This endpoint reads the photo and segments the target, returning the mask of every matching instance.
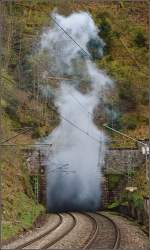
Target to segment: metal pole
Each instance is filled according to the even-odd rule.
[[[148,165],[148,157],[147,146],[145,146],[145,153],[146,167],[146,176],[147,180],[149,180],[149,176]]]
[[[2,12],[2,2],[0,2],[0,138],[2,135],[2,109],[1,105],[2,93],[2,77],[1,79],[2,67],[1,59],[2,51],[2,25],[3,25],[2,22],[2,17],[3,13]],[[0,219],[2,223],[2,191],[1,192],[2,184],[1,186],[2,182],[2,174],[0,169]],[[0,233],[0,246],[2,246],[2,238]],[[0,225],[0,230],[2,233],[2,224],[1,222]],[[1,148],[0,150],[0,158],[1,156]]]
[[[150,195],[150,160],[147,165],[148,171],[148,185],[149,187],[148,192]],[[150,1],[148,1],[148,11],[150,14]],[[150,122],[150,99],[149,101],[149,124]],[[150,77],[149,79],[149,90],[148,92],[150,97]],[[150,213],[150,198],[148,202],[149,211]],[[149,14],[149,18],[148,23],[150,29],[150,16]],[[148,46],[150,43],[150,35],[148,38]],[[149,236],[150,234],[150,219],[149,221]],[[150,125],[149,127],[149,138],[150,136]],[[150,61],[150,52],[149,54],[149,63]],[[149,66],[149,71],[150,69],[150,64],[148,64]],[[149,249],[150,247],[150,241],[149,243]],[[150,46],[147,47],[150,48]]]
[[[1,78],[2,72],[2,62],[1,58],[2,54],[2,37],[3,31],[2,33],[3,29],[3,26],[2,28],[3,24],[3,17],[2,8],[3,4],[1,1],[0,6],[0,137],[2,137],[2,76]]]

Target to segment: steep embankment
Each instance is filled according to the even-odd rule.
[[[3,206],[2,221],[2,239],[5,240],[11,237],[17,235],[15,234],[32,226],[35,220],[40,214],[44,212],[43,206],[36,204],[34,200],[34,196],[28,175],[27,169],[24,162],[20,152],[12,149],[7,153],[3,151],[3,159],[1,159],[1,163],[2,183],[1,182],[2,188],[2,201]],[[15,153],[15,158],[13,157]]]
[[[55,123],[48,123],[48,115],[52,112],[48,109],[46,104],[39,99],[33,90],[33,82],[36,81],[32,75],[31,70],[31,65],[28,57],[32,52],[32,46],[37,37],[37,33],[40,31],[41,27],[45,25],[45,21],[48,19],[47,10],[40,16],[40,9],[37,10],[31,3],[31,9],[30,9],[21,5],[19,5],[17,1],[4,3],[2,3],[0,7],[1,13],[1,20],[3,33],[2,42],[2,50],[1,71],[2,75],[1,94],[1,106],[2,110],[1,123],[1,140],[12,137],[18,133],[20,133],[24,127],[34,127],[34,129],[20,135],[7,143],[19,143],[27,144],[34,143],[36,138],[43,136],[51,131],[55,124]],[[25,160],[23,156],[23,150],[19,147],[1,147],[0,152],[0,160],[2,179],[2,206],[3,210],[2,217],[2,239],[5,240],[32,226],[37,217],[44,212],[44,207],[40,205],[36,204]]]

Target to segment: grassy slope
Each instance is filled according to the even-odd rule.
[[[113,2],[100,1],[102,3],[91,1],[80,1],[82,2],[76,1],[72,2],[68,1],[51,1],[47,7],[47,1],[42,1],[36,5],[42,12],[46,10],[46,14],[57,6],[58,12],[64,15],[67,15],[74,11],[87,11],[91,14],[100,30],[101,30],[100,35],[106,43],[106,47],[104,57],[99,60],[95,60],[97,66],[107,72],[114,82],[113,90],[108,95],[108,100],[105,104],[110,110],[109,114],[101,114],[101,107],[99,112],[102,117],[95,122],[99,127],[105,122],[109,123],[109,125],[139,139],[144,139],[148,137],[148,50],[147,46],[148,40],[147,36],[148,32],[148,20],[147,1],[143,2],[137,2],[117,4]],[[116,134],[107,132],[112,139],[112,146],[129,146],[135,146],[133,141],[121,137]],[[140,46],[135,41],[140,32],[145,40],[144,45]],[[116,118],[112,118],[111,112],[116,114]]]
[[[57,6],[59,12],[63,14],[68,14],[75,10],[82,10],[89,11],[94,18],[98,26],[104,25],[104,20],[109,27],[108,31],[100,33],[107,45],[105,54],[102,60],[96,60],[97,65],[106,71],[114,81],[114,91],[110,93],[107,105],[111,107],[111,111],[117,113],[118,119],[109,117],[107,120],[110,125],[118,126],[118,122],[121,130],[138,138],[146,138],[148,134],[148,91],[147,93],[148,85],[147,81],[148,79],[148,51],[146,47],[138,47],[134,41],[138,32],[142,32],[146,39],[148,26],[147,21],[147,4],[143,5],[139,3],[125,4],[121,7],[115,4],[105,3],[92,3],[85,1],[78,3],[71,4],[67,1],[51,1],[50,5],[47,1],[31,1],[28,5],[26,1],[16,2],[15,9],[17,15],[17,23],[21,24],[23,36],[21,41],[23,49],[22,56],[31,52],[32,48],[32,42],[34,42],[36,35],[43,25],[47,25],[50,21],[48,16],[52,9]],[[43,131],[36,136],[46,135],[54,127],[48,124],[40,124],[42,116],[43,104],[38,102],[37,104],[30,101],[29,102],[30,94],[27,95],[22,89],[17,92],[17,101],[19,102],[19,106],[17,109],[17,118],[22,125],[29,125],[34,124],[37,126],[37,130]],[[119,143],[127,143],[126,139],[122,142],[118,136]],[[7,101],[3,100],[3,105],[7,106]],[[100,126],[101,122],[97,120],[97,124]],[[13,57],[17,57],[15,53]],[[47,117],[49,111],[47,109]],[[22,106],[25,102],[25,107]],[[29,113],[29,109],[32,111]]]
[[[19,131],[18,129],[23,127],[36,125],[36,129],[30,133],[25,134],[20,136],[10,142],[21,143],[34,143],[34,139],[47,134],[53,129],[54,125],[42,122],[43,114],[43,108],[45,111],[45,106],[41,103],[33,99],[29,101],[30,95],[27,88],[20,88],[22,83],[24,84],[23,79],[19,79],[16,73],[16,69],[19,64],[19,60],[24,61],[26,55],[32,48],[32,44],[36,36],[34,33],[35,31],[35,27],[40,30],[41,25],[45,24],[45,16],[48,18],[45,14],[47,10],[46,9],[42,16],[40,14],[40,10],[33,9],[28,12],[28,10],[18,6],[16,2],[15,6],[9,5],[4,9],[7,17],[5,27],[8,31],[4,41],[4,60],[2,72],[3,78],[3,84],[2,101],[1,103],[3,111],[2,118],[2,138],[8,138],[14,135]],[[21,150],[11,149],[7,149],[1,150],[1,154],[0,164],[2,176],[2,203],[3,207],[2,216],[2,239],[6,240],[27,229],[32,226],[37,217],[44,212],[44,207],[35,203],[27,169],[23,158]],[[20,58],[18,58],[18,51],[14,49],[12,45],[14,41],[19,43],[20,41],[19,32],[21,32],[21,45]],[[10,26],[11,21],[13,24],[13,35]],[[46,117],[47,119],[49,110],[47,110]],[[11,13],[9,8],[13,8]],[[32,34],[32,39],[29,38]]]
[[[1,166],[2,188],[2,205],[3,203],[2,212],[2,239],[5,240],[11,237],[16,235],[17,233],[27,229],[31,227],[35,220],[40,214],[44,212],[44,207],[35,203],[34,199],[34,195],[30,183],[27,168],[19,150],[12,149],[8,151],[2,151],[1,162]]]
[[[117,119],[112,121],[111,117],[107,121],[110,125],[115,127],[130,135],[139,139],[144,139],[148,137],[148,50],[147,45],[148,19],[147,2],[143,3],[125,3],[121,6],[113,3],[112,4],[104,2],[102,4],[98,3],[87,3],[83,0],[83,4],[78,4],[76,9],[84,9],[90,12],[94,18],[97,25],[101,27],[101,31],[100,33],[106,43],[107,46],[105,54],[102,60],[97,60],[96,62],[99,67],[107,72],[114,81],[114,91],[108,96],[109,100],[107,104],[111,107],[112,112],[114,111],[119,114]],[[113,142],[112,146],[134,146],[133,142],[112,133],[111,135]],[[138,33],[142,33],[146,41],[144,46],[137,46],[135,39]],[[96,124],[100,125],[99,120]],[[105,28],[104,32],[102,28]]]
[[[135,43],[135,38],[139,31],[141,32],[147,40],[148,21],[147,20],[147,4],[135,3],[128,3],[120,6],[116,4],[104,3],[98,3],[83,1],[72,4],[67,1],[51,1],[49,4],[48,1],[31,1],[30,3],[25,1],[16,1],[15,9],[17,16],[17,23],[19,23],[21,27],[22,37],[21,41],[23,49],[22,56],[31,52],[33,43],[39,30],[50,22],[48,15],[54,8],[56,5],[59,12],[66,15],[70,13],[74,10],[78,11],[81,10],[89,11],[92,15],[98,26],[107,25],[109,29],[100,33],[107,45],[106,51],[102,60],[95,60],[98,66],[106,71],[114,81],[113,92],[110,93],[106,105],[110,109],[110,113],[116,112],[118,118],[112,118],[111,114],[106,114],[105,119],[101,121],[101,119],[96,121],[97,125],[101,127],[102,121],[107,122],[111,125],[135,137],[143,139],[148,137],[148,55],[148,51],[146,47],[138,47]],[[30,97],[29,93],[27,97],[26,91],[20,89],[15,97],[15,102],[20,104],[17,107],[16,118],[14,126],[35,125],[34,135],[37,137],[47,135],[53,129],[54,125],[49,122],[45,122],[41,123],[43,116],[44,105],[38,101],[29,101]],[[123,139],[119,136],[114,134],[109,134],[114,140],[114,146],[122,145],[123,146],[133,146],[134,144],[130,141]],[[7,100],[3,99],[3,103],[4,109],[7,105]],[[44,117],[48,117],[50,111],[48,108]],[[15,52],[12,57],[16,57]]]
[[[36,1],[26,2],[28,1],[14,1],[16,2],[4,4],[3,11],[5,13],[4,24],[4,31],[8,30],[4,33],[2,74],[3,84],[1,106],[3,111],[2,116],[2,134],[1,138],[8,138],[19,132],[19,129],[27,126],[36,127],[28,133],[21,135],[10,141],[13,143],[25,143],[23,144],[33,143],[39,138],[45,136],[50,133],[59,121],[51,121],[49,117],[51,116],[51,109],[40,100],[35,97],[32,88],[34,83],[37,79],[23,72],[32,69],[32,65],[28,59],[28,55],[31,55],[33,49],[33,45],[37,38],[41,29],[49,23],[49,13],[53,7],[48,3],[40,4]],[[38,216],[44,212],[44,207],[35,203],[33,193],[29,179],[29,175],[23,158],[21,149],[15,149],[5,148],[5,150],[1,150],[0,155],[3,156],[0,160],[0,165],[2,172],[2,201],[3,205],[2,222],[2,239],[7,240],[18,233],[31,227]]]

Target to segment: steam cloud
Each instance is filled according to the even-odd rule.
[[[107,84],[111,84],[111,81],[102,71],[98,70],[96,66],[87,55],[85,51],[92,56],[92,50],[96,48],[96,53],[99,58],[103,55],[103,48],[105,44],[98,35],[98,30],[89,13],[83,12],[78,12],[65,17],[53,12],[53,17],[70,35],[84,50],[84,51],[71,40],[55,23],[47,31],[43,32],[41,39],[41,51],[47,55],[49,59],[49,74],[74,78],[74,81],[61,81],[59,87],[55,92],[55,104],[58,108],[60,115],[64,117],[86,132],[86,135],[63,119],[62,118],[60,124],[47,138],[45,142],[52,143],[52,152],[47,161],[47,168],[46,172],[47,184],[47,207],[49,211],[79,211],[83,210],[90,211],[94,211],[98,209],[100,205],[100,201],[101,193],[100,189],[101,169],[104,163],[105,147],[106,138],[102,131],[98,130],[94,124],[92,114],[99,101],[103,89]],[[99,143],[88,136],[88,134],[100,141]],[[85,86],[83,90],[83,85]]]

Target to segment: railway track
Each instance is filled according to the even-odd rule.
[[[114,244],[113,245],[113,249],[118,249],[120,246],[120,241],[121,237],[120,230],[116,224],[112,219],[105,215],[101,213],[98,213],[96,214],[100,215],[104,217],[112,223],[114,227],[115,235]]]
[[[62,221],[63,220],[61,215],[59,213],[58,215],[59,219],[58,223],[48,230],[36,237],[30,240],[29,240],[23,244],[20,245],[13,249],[17,249],[15,250],[19,249],[22,249],[28,247],[28,245],[30,245],[35,242],[41,239],[52,232],[53,231],[61,225]]]
[[[13,248],[10,243],[10,247],[2,248],[3,249],[48,249],[55,248],[60,249],[61,244],[66,247],[70,248],[75,246],[80,247],[83,249],[98,248],[102,247],[103,248],[115,249],[118,249],[120,240],[120,233],[114,221],[105,215],[101,213],[64,213],[62,214],[57,214],[58,218],[57,219],[57,223],[52,227],[48,230],[46,230],[42,233],[37,236],[31,238],[30,240],[26,239],[23,244],[19,244]],[[79,228],[83,228],[82,227],[82,223],[83,219],[86,224],[90,226],[83,230],[82,235],[84,232],[84,237],[82,237],[76,241],[74,241],[74,236],[78,234],[79,237],[80,233]],[[82,238],[86,239],[84,242]],[[80,240],[83,242],[80,244]],[[77,242],[78,246],[76,246]]]
[[[20,249],[18,250],[25,249],[47,249],[50,247],[66,235],[71,231],[76,224],[76,220],[74,216],[70,213],[58,214],[57,215],[59,218],[58,222],[52,227],[50,229],[46,230],[42,233],[37,236],[33,237],[29,241],[27,237],[26,241],[22,244],[17,244],[17,246],[15,247],[11,244],[7,246],[7,245],[1,248],[4,249],[16,249],[14,250]],[[67,215],[68,219],[69,222],[71,216],[71,221],[69,224],[68,228],[65,229],[67,230],[61,230],[64,231],[60,234],[57,234],[57,230],[60,229],[65,222],[66,217]],[[55,233],[57,235],[52,235]]]
[[[76,224],[72,231],[71,231],[61,240],[57,242],[56,243],[56,244],[52,246],[52,249],[62,249],[66,248],[70,249],[75,247],[78,248],[83,248],[83,246],[87,245],[90,240],[91,242],[97,233],[98,228],[96,220],[89,214],[87,213],[76,212],[78,213],[73,213],[76,218],[77,223]]]
[[[89,249],[100,248],[118,249],[120,245],[120,231],[114,221],[105,215],[97,212],[97,213],[93,214],[95,213],[90,214],[96,222],[97,224],[97,229],[91,238],[83,248],[84,249]]]
[[[58,236],[52,241],[47,243],[48,244],[46,244],[41,248],[39,249],[48,249],[52,246],[58,241],[59,241],[63,238],[70,232],[71,232],[74,227],[75,227],[76,223],[76,219],[72,213],[66,213],[69,214],[72,218],[72,224]]]

